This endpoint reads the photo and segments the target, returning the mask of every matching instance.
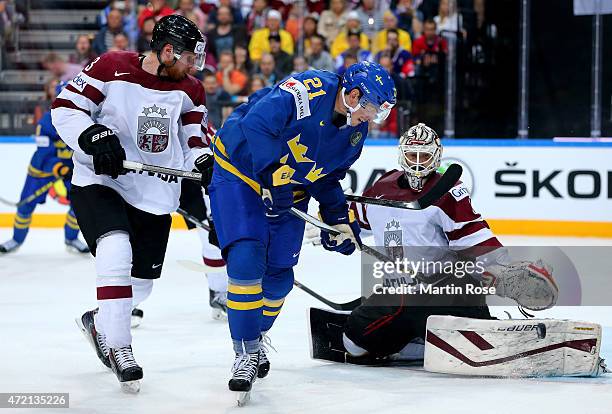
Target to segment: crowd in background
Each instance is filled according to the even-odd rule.
[[[192,20],[207,36],[206,69],[197,75],[205,87],[211,122],[218,128],[236,104],[246,101],[250,94],[264,87],[273,85],[290,74],[308,69],[323,69],[341,74],[353,63],[363,61],[376,61],[388,70],[396,84],[400,106],[412,107],[415,103],[425,109],[424,116],[437,116],[426,111],[429,104],[443,105],[443,69],[448,51],[447,39],[452,36],[465,42],[476,35],[484,17],[484,0],[457,0],[458,9],[451,9],[448,0],[307,0],[303,9],[293,5],[293,0],[113,0],[98,15],[99,31],[78,37],[69,62],[52,52],[40,63],[59,80],[69,80],[85,65],[97,56],[108,51],[126,50],[144,53],[150,50],[150,42],[155,22],[165,15],[180,14]],[[374,136],[398,136],[397,108],[385,123],[372,132]],[[0,1],[0,25],[2,21],[4,1]]]

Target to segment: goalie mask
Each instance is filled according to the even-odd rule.
[[[424,183],[424,179],[432,173],[436,171],[440,164],[442,152],[442,147],[440,139],[435,131],[421,122],[411,128],[400,137],[399,150],[399,163],[403,170],[410,186],[413,191],[421,191]]]

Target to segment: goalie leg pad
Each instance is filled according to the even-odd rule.
[[[601,326],[593,323],[577,321],[546,319],[512,320],[483,320],[445,316],[430,316],[427,321],[427,329],[424,362],[425,369],[431,372],[467,375],[513,377],[582,376],[597,376],[600,372]]]

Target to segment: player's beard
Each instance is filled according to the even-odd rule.
[[[180,81],[184,79],[187,75],[188,73],[188,69],[186,68],[180,68],[178,64],[176,62],[174,65],[165,67],[165,71],[167,75],[167,77],[174,81]]]

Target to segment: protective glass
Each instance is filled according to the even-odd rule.
[[[368,115],[375,123],[380,124],[384,122],[390,114],[393,104],[385,102],[379,107],[371,103],[363,95],[359,102],[360,106],[365,110]]]
[[[180,54],[175,53],[174,55],[177,60],[183,64],[189,67],[193,67],[199,71],[204,69],[206,54],[205,50],[206,42],[197,42],[196,46],[193,52],[186,51]]]

